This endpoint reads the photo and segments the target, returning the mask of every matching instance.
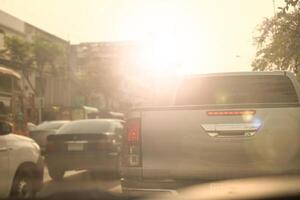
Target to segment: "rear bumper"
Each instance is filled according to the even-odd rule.
[[[235,179],[236,178],[241,178],[260,177],[271,176],[284,175],[281,173],[272,173],[268,174],[266,173],[264,174],[258,174],[250,176],[238,177],[223,178],[215,179],[216,178],[210,179],[187,179],[189,178],[183,179],[144,179],[140,177],[135,176],[135,177],[131,176],[131,177],[123,175],[121,179],[121,185],[123,193],[130,195],[137,196],[141,196],[149,194],[165,194],[178,195],[182,189],[190,186],[218,181]],[[286,174],[293,175],[299,175],[300,173],[299,171],[292,171]]]
[[[67,171],[68,170],[79,170],[83,169],[92,170],[115,171],[117,171],[119,167],[118,163],[119,157],[118,153],[86,153],[80,154],[82,153],[76,154],[77,153],[72,154],[68,153],[63,153],[61,154],[47,154],[46,157],[46,163],[49,168],[61,168]]]
[[[133,178],[135,179],[129,178],[121,178],[121,184],[123,193],[125,193],[129,195],[137,196],[151,194],[164,194],[177,195],[178,191],[176,190],[196,184],[203,183],[203,181],[197,180],[184,180],[162,179],[145,179]]]
[[[150,194],[159,194],[163,193],[176,194],[176,187],[173,186],[174,182],[170,181],[156,180],[151,180],[133,179],[129,179],[121,178],[121,182],[122,192],[128,195],[138,196]]]

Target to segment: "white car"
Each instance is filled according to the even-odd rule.
[[[44,166],[42,157],[40,155],[40,148],[32,139],[22,136],[11,134],[11,128],[9,124],[0,120],[0,188],[0,198],[8,198],[6,197],[21,198],[32,197],[41,189],[43,181],[43,174]]]

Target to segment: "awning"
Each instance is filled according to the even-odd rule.
[[[3,74],[13,76],[18,79],[21,79],[21,75],[15,71],[11,69],[3,67],[0,66],[0,75]]]

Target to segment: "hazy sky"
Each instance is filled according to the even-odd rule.
[[[171,57],[175,48],[182,49],[173,53],[180,54],[186,65],[197,65],[198,72],[233,71],[250,70],[251,61],[256,50],[252,45],[255,27],[266,17],[273,16],[273,5],[272,0],[0,0],[0,9],[49,32],[75,43],[81,42],[127,40],[147,40],[155,38],[165,44],[160,50],[166,52]],[[279,5],[283,0],[277,0],[275,4]],[[179,44],[173,46],[174,41]]]

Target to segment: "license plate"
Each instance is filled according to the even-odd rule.
[[[82,151],[84,148],[84,144],[82,143],[69,143],[68,146],[68,151]]]

